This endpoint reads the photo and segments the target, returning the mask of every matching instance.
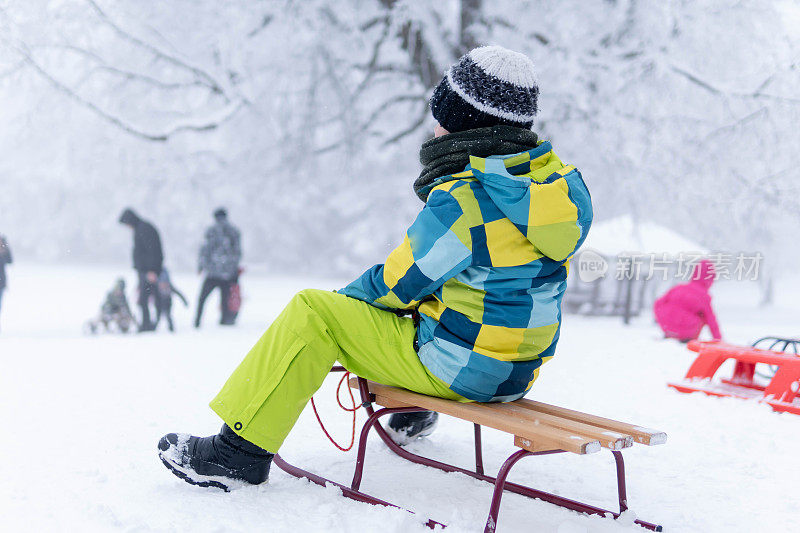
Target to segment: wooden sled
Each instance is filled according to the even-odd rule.
[[[398,506],[359,491],[363,472],[367,440],[370,430],[374,429],[386,445],[397,455],[412,462],[450,472],[457,472],[495,485],[484,532],[489,533],[496,530],[502,494],[506,491],[541,500],[578,512],[617,518],[628,508],[624,464],[621,451],[636,443],[650,446],[666,442],[666,433],[657,430],[649,429],[526,399],[505,403],[463,403],[422,395],[406,390],[366,381],[362,378],[351,378],[350,386],[359,390],[368,418],[360,433],[355,470],[350,486],[334,482],[289,464],[279,455],[274,456],[274,464],[289,474],[324,486],[329,483],[338,486],[344,496],[361,502],[394,507]],[[530,456],[569,452],[580,455],[598,452],[602,447],[610,450],[616,462],[618,513],[507,481],[508,473],[520,459]],[[420,411],[430,410],[472,422],[474,426],[475,470],[469,470],[414,454],[395,444],[380,423],[379,418],[395,413]],[[513,443],[519,449],[508,457],[495,477],[485,474],[483,465],[481,437],[481,425],[506,432],[513,436]],[[662,526],[636,519],[636,524],[653,531],[662,531]],[[426,525],[431,528],[446,525],[428,519]],[[334,367],[331,372],[344,371],[342,367]],[[375,411],[373,403],[383,407]]]

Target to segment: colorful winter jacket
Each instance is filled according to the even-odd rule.
[[[238,270],[241,257],[241,240],[239,230],[227,221],[223,220],[217,222],[212,226],[208,228],[205,234],[205,241],[200,251],[199,258],[199,267],[208,277],[226,280],[233,280],[238,274]]]
[[[431,191],[426,204],[410,228],[402,244],[390,254],[385,263],[374,266],[340,292],[384,309],[415,309],[419,312],[418,351],[421,362],[456,393],[474,401],[510,401],[524,396],[538,376],[540,366],[553,356],[560,329],[561,301],[566,287],[567,261],[585,239],[593,217],[589,193],[577,168],[562,163],[552,150],[550,143],[540,141],[535,149],[509,156],[472,157],[465,171],[442,178]]]

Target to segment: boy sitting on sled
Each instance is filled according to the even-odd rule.
[[[424,143],[419,156],[424,168],[413,189],[425,204],[399,247],[385,260],[340,291],[303,290],[295,296],[233,373],[210,405],[225,423],[218,435],[203,438],[169,432],[158,444],[160,458],[169,470],[191,484],[224,488],[266,482],[272,458],[335,362],[357,375],[376,382],[455,401],[504,402],[522,398],[537,379],[541,365],[553,356],[560,329],[560,303],[566,287],[567,261],[585,239],[592,219],[590,195],[576,167],[562,163],[547,141],[540,141],[531,129],[537,109],[538,89],[531,60],[521,54],[496,46],[473,49],[448,70],[429,102],[436,121],[435,138]],[[431,432],[436,418],[429,413],[395,414],[388,424],[405,441]],[[413,318],[398,316],[397,311],[414,311]]]

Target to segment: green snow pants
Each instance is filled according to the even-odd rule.
[[[271,452],[277,452],[311,397],[319,388],[336,361],[354,374],[379,383],[400,387],[427,395],[462,401],[468,401],[449,389],[445,383],[428,372],[419,359],[413,345],[415,327],[412,320],[374,307],[364,302],[333,292],[309,289],[297,293],[233,373],[210,405],[229,427],[245,439]]]

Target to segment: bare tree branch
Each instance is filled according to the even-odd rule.
[[[767,86],[775,75],[774,74],[765,80],[755,91],[748,93],[733,91],[725,91],[716,87],[698,76],[679,66],[671,64],[670,69],[674,72],[684,77],[693,83],[713,94],[741,98],[766,99],[794,103],[800,103],[800,98],[793,98],[768,94],[761,92],[763,88]]]
[[[384,147],[397,142],[407,136],[415,132],[424,124],[428,117],[429,112],[427,106],[424,106],[421,113],[419,114],[417,119],[409,126],[392,137],[383,142]]]
[[[711,93],[717,95],[721,95],[722,91],[720,90],[691,73],[675,65],[671,65],[670,67],[672,71],[677,73],[681,75],[693,83],[697,85]]]
[[[172,90],[196,87],[206,87],[206,85],[195,78],[194,81],[186,82],[167,82],[146,74],[131,71],[107,64],[103,58],[95,53],[80,47],[68,44],[54,44],[50,45],[38,45],[29,48],[34,50],[41,49],[50,49],[65,50],[83,56],[95,64],[87,73],[85,78],[88,79],[96,72],[108,72],[119,76],[127,80],[134,80],[143,82],[164,90]]]
[[[314,149],[313,153],[316,155],[320,155],[338,149],[344,145],[344,141],[340,140],[321,148]]]
[[[365,122],[366,126],[376,121],[381,114],[394,106],[403,103],[416,101],[426,103],[425,95],[421,94],[411,94],[407,95],[401,95],[390,99],[382,104],[374,110]]]
[[[406,21],[400,28],[399,35],[401,42],[401,47],[409,56],[411,66],[417,77],[426,89],[432,89],[439,80],[441,76],[441,70],[434,60],[434,54],[429,45],[425,40],[421,30],[413,21]],[[392,11],[398,0],[380,0],[381,4],[389,11]]]
[[[758,118],[761,118],[770,113],[766,107],[760,107],[759,109],[741,118],[730,124],[716,128],[710,132],[704,137],[702,142],[705,142],[723,132],[735,130]]]
[[[99,18],[115,31],[119,35],[126,40],[148,51],[158,58],[173,65],[191,72],[202,81],[213,92],[220,95],[228,101],[232,100],[226,92],[222,84],[206,71],[196,66],[190,64],[184,60],[165,52],[151,44],[146,42],[123,29],[107,15],[105,11],[93,0],[85,0],[97,14]]]
[[[85,98],[57,79],[35,61],[28,51],[19,47],[14,48],[22,56],[24,61],[57,90],[102,118],[113,125],[134,136],[150,141],[164,142],[176,134],[189,131],[198,132],[213,130],[234,116],[243,106],[243,102],[229,108],[220,119],[202,124],[182,124],[160,133],[148,132],[129,124],[122,119],[104,110],[89,100]]]
[[[460,23],[459,40],[457,54],[459,56],[478,46],[481,42],[482,36],[481,34],[486,32],[486,22],[482,16],[482,8],[483,0],[461,0],[460,13]]]
[[[201,82],[196,80],[191,82],[166,82],[145,74],[133,72],[109,65],[99,65],[89,71],[88,76],[96,72],[108,72],[119,76],[124,79],[143,82],[164,90],[172,90],[185,89],[195,87],[206,87]]]
[[[265,14],[262,18],[259,25],[248,33],[247,36],[251,38],[256,36],[262,31],[271,23],[274,18],[272,14]]]
[[[529,39],[530,38],[536,39],[537,41],[546,46],[550,44],[550,39],[538,32],[532,32],[527,35]]]
[[[373,45],[371,55],[366,65],[366,74],[362,80],[353,92],[351,99],[351,101],[356,99],[366,88],[374,77],[378,72],[377,65],[380,55],[380,50],[387,39],[389,34],[390,24],[387,16],[384,20],[384,25],[380,35]]]

